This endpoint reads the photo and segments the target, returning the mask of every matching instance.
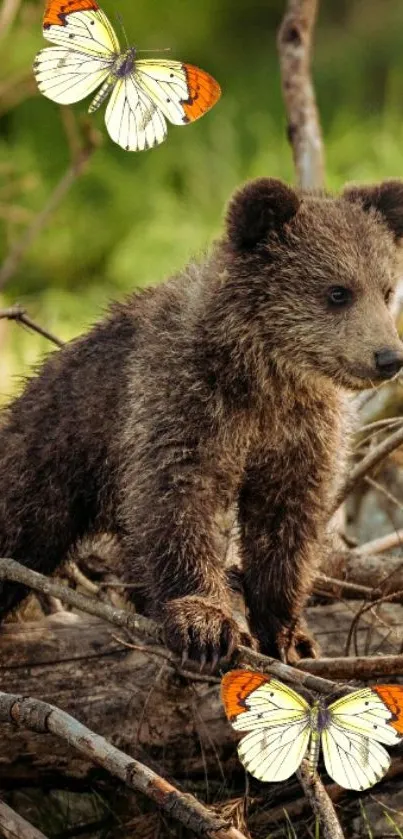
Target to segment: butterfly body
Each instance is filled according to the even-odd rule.
[[[145,59],[138,60],[135,46],[122,51],[117,36],[107,17],[94,0],[50,0],[44,14],[43,36],[56,45],[41,50],[34,61],[34,72],[40,91],[53,101],[64,104],[77,102],[99,88],[89,107],[91,114],[110,96],[105,116],[107,130],[113,140],[126,150],[141,150],[151,148],[164,140],[167,132],[166,120],[180,126],[198,119],[218,101],[221,93],[219,85],[208,73],[194,66],[177,61]]]
[[[135,65],[136,48],[130,47],[123,53],[117,55],[115,60],[111,67],[109,75],[96,94],[89,107],[87,112],[92,113],[100,107],[112,91],[114,86],[119,80],[128,76],[132,73]]]
[[[383,685],[360,689],[328,705],[322,697],[311,705],[291,688],[264,674],[241,670],[227,672],[222,681],[222,697],[227,716],[236,730],[248,732],[239,743],[238,752],[242,762],[251,774],[263,781],[284,781],[296,771],[305,756],[308,760],[311,776],[317,768],[321,744],[327,773],[338,783],[349,789],[363,790],[376,783],[386,772],[390,764],[390,757],[381,744],[394,745],[401,741],[403,734],[403,687]]]

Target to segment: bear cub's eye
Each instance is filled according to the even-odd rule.
[[[393,293],[392,289],[389,289],[385,292],[384,297],[385,303],[388,305],[391,301]]]
[[[341,307],[346,306],[351,303],[353,299],[353,295],[352,291],[348,288],[341,286],[334,286],[329,288],[328,293],[328,300],[329,304],[333,307]]]

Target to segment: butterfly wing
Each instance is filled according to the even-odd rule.
[[[80,101],[96,89],[106,78],[109,72],[109,62],[83,53],[55,46],[43,49],[37,54],[34,64],[34,74],[40,91],[48,98],[60,104],[69,104]]]
[[[329,720],[326,728],[322,733],[322,745],[326,769],[328,773],[339,785],[349,789],[361,790],[370,787],[382,778],[390,765],[390,756],[380,743],[394,745],[402,740],[403,730],[403,688],[399,686],[380,685],[361,689],[332,703],[328,708]]]
[[[349,731],[353,731],[388,745],[394,745],[401,741],[403,734],[403,687],[390,685],[379,685],[355,691],[331,704],[328,709],[332,720]]]
[[[222,681],[222,699],[227,716],[236,730],[249,732],[238,744],[238,753],[241,761],[250,773],[262,781],[283,781],[294,773],[300,764],[306,751],[311,731],[309,705],[299,694],[271,677],[251,671],[240,670],[227,672]]]
[[[363,790],[372,786],[384,776],[390,766],[390,758],[386,750],[380,743],[354,731],[350,731],[332,722],[326,730],[322,732],[321,740],[326,770],[331,778],[343,788],[355,790]]]
[[[120,50],[117,38],[106,16],[93,0],[51,0],[46,8],[43,27],[44,37],[57,45],[40,51],[36,57],[34,64],[34,74],[40,91],[48,98],[60,104],[69,104],[79,101],[87,96],[107,78],[111,66]]]
[[[116,82],[107,107],[105,117],[106,126],[110,137],[124,149],[130,151],[136,151],[148,149],[161,143],[165,139],[167,131],[166,121],[163,114],[155,102],[137,84],[134,73]]]
[[[115,32],[107,17],[94,0],[50,0],[46,8],[43,23],[43,36],[53,43],[83,52],[88,55],[92,55],[114,59],[120,52],[120,46]]]
[[[209,110],[217,102],[221,95],[220,87],[214,78],[204,71],[194,66],[176,61],[162,60],[146,60],[136,60],[135,73],[136,81],[141,89],[156,103],[166,118],[174,124],[181,125],[196,120]]]

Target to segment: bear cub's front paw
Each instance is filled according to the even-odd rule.
[[[219,660],[226,660],[230,659],[237,646],[241,644],[248,646],[252,646],[252,638],[240,629],[230,613],[205,597],[193,595],[166,602],[163,606],[163,625],[166,644],[173,651],[182,657],[182,662],[190,661],[199,665],[201,669],[206,668],[214,670]]]
[[[260,651],[268,656],[277,657],[282,661],[291,665],[296,663],[302,658],[316,658],[319,653],[319,647],[310,633],[306,625],[305,621],[301,618],[291,626],[285,626],[272,614],[270,614],[270,620],[266,622],[265,626],[256,629],[256,633],[259,640]]]

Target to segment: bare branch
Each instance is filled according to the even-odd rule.
[[[309,771],[309,765],[307,760],[303,760],[297,774],[299,780],[315,814],[322,826],[324,839],[344,839],[344,835],[331,800],[317,772],[311,777]]]
[[[403,589],[403,556],[398,556],[386,554],[377,554],[370,552],[361,553],[361,549],[357,548],[349,551],[336,551],[328,557],[323,567],[329,577],[348,580],[350,584],[375,589],[377,597],[386,594],[392,594]],[[364,592],[358,596],[368,599]]]
[[[115,626],[124,627],[138,636],[150,640],[155,644],[163,644],[163,635],[162,628],[147,617],[114,607],[76,592],[71,589],[21,565],[11,558],[0,558],[0,580],[7,580],[17,582],[34,590],[56,597],[77,609],[104,619]],[[237,662],[250,666],[275,675],[279,678],[296,685],[302,687],[325,694],[330,694],[338,687],[336,683],[310,674],[307,667],[307,673],[250,649],[240,646],[237,652]],[[167,650],[167,657],[176,663],[179,659]],[[193,674],[189,670],[189,678]]]
[[[317,13],[318,0],[288,0],[288,7],[278,33],[277,41],[282,79],[282,88],[288,120],[288,136],[292,146],[295,166],[301,188],[322,188],[324,181],[324,153],[318,114],[310,72],[312,37]]]
[[[7,805],[4,801],[0,801],[0,835],[6,839],[46,839],[43,833],[38,830]]]
[[[139,761],[129,756],[112,745],[104,738],[80,723],[74,717],[43,701],[0,692],[0,720],[17,726],[44,733],[51,733],[63,740],[87,758],[106,769],[109,773],[118,778],[129,787],[143,793],[172,818],[178,821],[197,834],[215,839],[247,839],[244,835],[234,828],[228,826],[224,820],[215,816],[212,812],[189,793],[183,793],[162,777]]]
[[[337,499],[333,512],[335,512],[361,480],[376,466],[389,455],[403,444],[403,427],[398,430],[389,436],[371,451],[352,469],[348,478]]]
[[[316,594],[327,594],[331,597],[358,599],[363,599],[373,601],[377,600],[382,596],[383,592],[378,588],[371,588],[367,586],[332,577],[322,574],[318,574],[315,579],[314,590]],[[393,592],[389,602],[403,603],[403,590]]]
[[[356,548],[355,552],[361,556],[368,555],[379,554],[397,547],[403,547],[403,530],[398,530],[394,532],[370,541]]]
[[[371,680],[375,678],[387,676],[392,677],[403,675],[403,654],[393,655],[351,657],[343,657],[308,659],[303,659],[297,663],[296,668],[302,668],[309,667],[309,670],[314,674],[325,676],[331,675],[333,679],[348,680]]]
[[[363,614],[378,605],[390,602],[395,602],[397,592],[390,594],[384,594],[372,602],[362,604],[358,610],[351,623],[346,644],[346,655],[348,655],[355,630]],[[403,655],[395,657],[393,655],[389,658],[396,658],[400,661],[400,666],[398,660],[396,663],[396,667],[403,667]],[[398,593],[403,597],[403,591]],[[398,669],[395,674],[396,675],[400,674]],[[388,658],[390,656],[386,656],[383,658]],[[377,656],[375,660],[379,660]]]
[[[62,341],[52,333],[36,323],[26,314],[26,310],[18,304],[14,305],[15,306],[0,310],[0,318],[12,320],[24,325],[33,331],[39,334],[59,347],[65,346],[63,341]]]

